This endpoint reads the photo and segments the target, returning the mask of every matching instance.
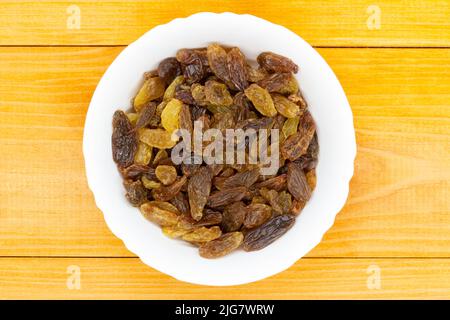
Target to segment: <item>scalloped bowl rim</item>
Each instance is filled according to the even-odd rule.
[[[352,112],[342,87],[331,69],[322,57],[306,42],[296,34],[286,28],[248,14],[240,15],[228,12],[218,14],[206,12],[201,12],[185,18],[178,18],[150,30],[123,50],[108,68],[94,92],[86,117],[83,141],[83,150],[88,186],[92,190],[97,207],[103,212],[106,223],[114,235],[121,239],[128,250],[135,254],[147,265],[179,280],[196,284],[221,286],[243,284],[260,280],[286,270],[318,244],[327,230],[333,225],[336,216],[346,202],[350,180],[353,174],[356,145]],[[161,59],[180,47],[206,45],[201,41],[215,41],[239,46],[249,58],[261,51],[273,51],[290,56],[300,67],[299,78],[302,91],[310,106],[311,112],[317,123],[320,148],[321,147],[317,169],[317,186],[312,197],[292,229],[274,243],[259,252],[237,252],[217,260],[207,260],[199,257],[195,249],[174,240],[165,238],[157,227],[141,217],[138,209],[129,206],[126,202],[119,175],[111,159],[111,147],[104,145],[108,136],[110,141],[112,112],[126,103],[138,87],[143,73],[150,64],[155,68],[158,61],[147,62],[139,52],[151,53]],[[232,23],[231,29],[238,32],[231,35],[224,31],[222,25]],[[188,44],[179,46],[166,42],[164,37],[176,37],[177,43]],[[156,51],[149,50],[154,42],[166,44]],[[183,37],[189,30],[195,30],[199,35]],[[240,43],[243,39],[254,44],[254,48]],[[211,24],[209,30],[201,30],[200,25]],[[127,84],[125,89],[121,88],[123,83]],[[275,46],[289,43],[289,46]],[[328,153],[331,159],[324,158]],[[217,38],[199,38],[213,36]]]

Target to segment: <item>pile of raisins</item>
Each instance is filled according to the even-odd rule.
[[[124,181],[127,199],[134,206],[139,207],[145,218],[161,226],[163,233],[172,238],[180,238],[198,247],[201,256],[207,258],[221,257],[240,247],[247,251],[261,250],[280,237],[290,229],[311,195],[316,183],[315,169],[319,150],[315,124],[299,89],[294,73],[298,73],[298,67],[292,60],[271,52],[263,52],[257,58],[258,68],[251,65],[238,47],[226,47],[211,43],[207,48],[180,49],[175,56],[162,60],[157,69],[144,73],[144,82],[132,102],[133,107],[130,112],[116,111],[113,117],[112,152]],[[280,167],[276,175],[261,175],[258,164],[223,165],[200,163],[175,165],[171,159],[171,151],[176,143],[171,137],[173,131],[180,128],[193,132],[194,121],[201,121],[204,128],[229,129],[280,129]]]

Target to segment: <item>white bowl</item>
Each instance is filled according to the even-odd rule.
[[[344,205],[348,194],[348,184],[353,174],[353,164],[356,153],[356,146],[351,109],[341,86],[331,69],[319,54],[307,43],[294,33],[285,28],[254,16],[229,13],[198,13],[154,28],[123,50],[107,70],[96,88],[86,117],[83,146],[88,184],[94,195],[97,206],[103,213],[107,224],[113,233],[124,242],[125,246],[149,266],[182,281],[206,285],[236,285],[256,281],[278,273],[288,268],[318,244],[327,230],[332,226],[336,215]],[[174,56],[178,48],[207,46],[211,41],[239,47],[249,59],[255,59],[260,52],[271,51],[287,56],[299,65],[300,71],[297,75],[302,91],[317,125],[320,154],[317,169],[317,186],[313,195],[294,225],[285,235],[263,250],[249,253],[239,250],[223,258],[211,260],[201,258],[196,248],[164,236],[159,227],[146,220],[137,209],[127,203],[121,177],[112,158],[111,146],[112,116],[116,109],[127,109],[141,81],[144,72],[156,68],[159,61],[168,56]]]

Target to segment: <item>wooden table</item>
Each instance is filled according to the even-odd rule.
[[[1,1],[0,13],[0,298],[88,299],[97,298],[173,299],[180,298],[260,299],[373,298],[450,298],[450,2],[428,0],[402,1],[382,0],[360,1],[228,1],[208,0],[115,1],[99,2],[75,0],[71,1]],[[147,267],[124,247],[109,231],[86,183],[82,151],[82,135],[85,116],[92,93],[106,68],[126,45],[154,26],[199,11],[250,13],[290,28],[314,46],[332,67],[343,85],[353,110],[358,144],[358,154],[348,202],[319,246],[285,272],[256,283],[235,287],[216,288],[182,283]]]

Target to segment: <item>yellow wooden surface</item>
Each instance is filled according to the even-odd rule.
[[[92,3],[88,1],[3,1],[0,5],[0,147],[0,298],[311,298],[450,298],[450,65],[450,1],[268,1],[255,3],[251,1],[170,1],[113,1]],[[184,284],[143,265],[110,233],[87,187],[81,150],[83,124],[90,98],[102,74],[124,46],[153,26],[198,11],[226,11],[255,14],[288,27],[316,46],[327,47],[317,49],[336,73],[346,92],[354,114],[358,151],[348,202],[319,246],[285,272],[257,283],[238,287],[217,288]],[[68,30],[66,9],[71,4],[77,4],[82,12],[80,30]],[[68,290],[66,269],[70,264],[81,268],[81,290]],[[368,6],[377,6],[381,11],[380,29],[370,30],[368,26]],[[381,270],[381,289],[370,289],[367,284],[371,265]]]
[[[90,299],[94,298],[111,299],[336,299],[376,299],[391,298],[416,299],[425,298],[448,299],[450,295],[450,259],[434,259],[432,264],[426,259],[302,259],[285,272],[271,277],[266,280],[240,286],[220,287],[201,286],[184,283],[150,269],[137,258],[10,258],[0,260],[0,288],[3,298],[14,299],[20,298],[43,299]],[[76,289],[70,277],[75,267],[79,270],[80,288]],[[382,281],[376,287],[371,283],[373,270],[379,270]]]
[[[267,0],[263,1],[249,0],[205,0],[103,1],[80,0],[56,1],[6,1],[1,2],[0,21],[0,44],[14,45],[45,44],[70,44],[107,45],[128,44],[152,27],[169,21],[177,17],[184,17],[200,11],[219,12],[229,11],[237,13],[249,13],[283,25],[296,32],[313,45],[328,46],[446,46],[450,46],[450,3],[446,0],[349,0],[326,1],[293,0],[289,1]],[[81,28],[77,30],[67,30],[67,7],[75,3],[81,11]],[[381,11],[381,29],[369,30],[367,23],[371,12],[375,12],[371,6],[377,6]]]

